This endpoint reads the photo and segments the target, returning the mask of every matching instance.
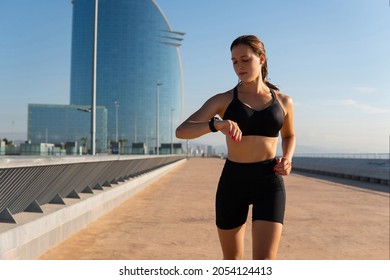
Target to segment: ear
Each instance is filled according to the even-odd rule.
[[[261,65],[265,63],[266,59],[265,55],[263,54],[260,55],[260,60],[259,60]]]

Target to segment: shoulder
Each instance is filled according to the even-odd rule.
[[[212,97],[213,98],[221,100],[227,99],[231,99],[233,96],[233,89],[231,89],[225,92],[222,92],[217,94]]]
[[[277,97],[280,103],[282,103],[282,105],[288,107],[293,106],[293,102],[291,97],[285,94],[280,92],[280,91],[275,90],[276,97]]]
[[[233,89],[231,89],[225,92],[219,93],[218,93],[211,97],[207,102],[215,103],[219,104],[223,106],[227,104],[232,100],[233,96]]]
[[[288,113],[293,111],[293,102],[291,97],[277,90],[275,90],[275,93],[278,100],[282,106],[284,111],[285,111],[285,114],[289,114]]]
[[[216,108],[217,112],[220,116],[223,116],[226,109],[229,105],[233,98],[233,89],[228,90],[228,91],[216,94],[209,99],[206,103],[215,108]]]
[[[210,97],[204,104],[201,109],[203,111],[210,111],[210,113],[215,114],[213,115],[217,114],[221,116],[223,115],[227,107],[231,101],[233,97],[233,90],[228,90],[228,91],[220,93],[218,93]]]

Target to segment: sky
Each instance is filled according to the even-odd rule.
[[[174,30],[186,33],[180,50],[182,58],[184,79],[184,118],[188,117],[213,95],[233,88],[238,81],[232,66],[229,48],[232,41],[241,34],[255,34],[264,42],[267,53],[270,81],[279,86],[280,90],[291,97],[294,103],[297,144],[297,153],[388,153],[390,143],[390,2],[386,0],[330,0],[324,1],[290,0],[156,0]],[[70,62],[71,50],[72,6],[69,0],[1,0],[0,16],[0,138],[23,139],[27,138],[27,104],[32,103],[57,104],[69,104],[70,94]],[[199,143],[223,145],[224,139],[221,134],[209,134],[198,139]]]

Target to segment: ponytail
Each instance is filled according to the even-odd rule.
[[[267,87],[271,88],[271,89],[279,91],[279,88],[273,84],[268,81],[264,81],[264,83],[265,83]]]
[[[262,79],[263,81],[267,86],[268,87],[274,90],[279,90],[279,88],[273,84],[271,83],[267,80],[268,72],[268,68],[267,59],[265,55],[265,50],[263,46],[263,53],[265,57],[265,61],[264,62],[261,71],[262,69]]]

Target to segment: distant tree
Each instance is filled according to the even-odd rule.
[[[125,144],[129,141],[126,139],[120,139],[118,140],[120,149],[120,154],[124,154],[124,148]]]
[[[4,141],[6,146],[12,146],[13,145],[13,141],[9,140],[6,138],[5,138],[1,141]]]
[[[86,136],[82,137],[81,136],[82,146],[83,148],[82,153],[84,154],[88,154],[88,147],[87,143],[88,141],[88,137]]]

